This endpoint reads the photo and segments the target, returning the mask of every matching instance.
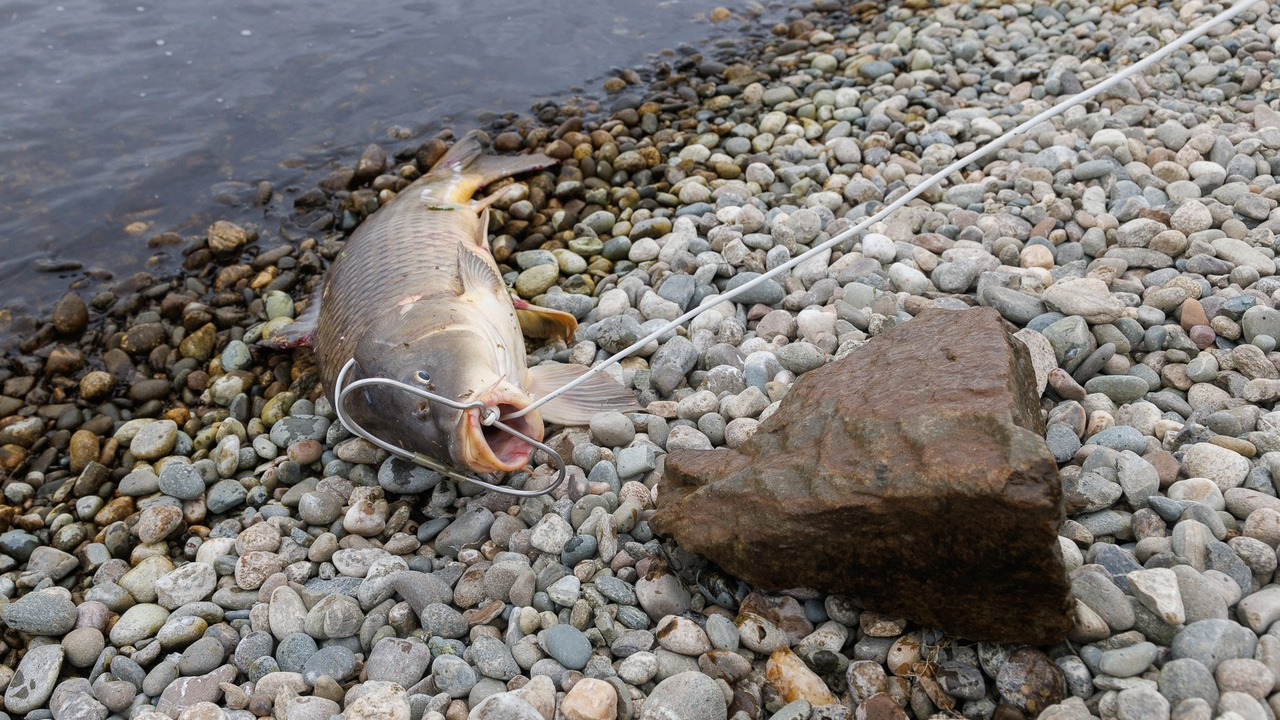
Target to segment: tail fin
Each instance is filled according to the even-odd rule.
[[[476,131],[472,131],[454,144],[429,172],[426,177],[429,184],[442,186],[437,196],[447,202],[460,204],[468,202],[478,189],[498,179],[551,166],[558,161],[543,154],[535,154],[519,156],[495,156],[483,154],[484,149]]]

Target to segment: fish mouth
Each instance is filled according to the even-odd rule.
[[[485,405],[484,411],[474,408],[464,412],[464,433],[462,447],[463,463],[471,470],[482,473],[502,471],[509,472],[522,469],[527,466],[535,448],[525,441],[496,426],[486,425],[482,422],[482,414],[497,410],[500,421],[514,430],[539,442],[544,438],[544,428],[540,415],[536,412],[516,417],[511,416],[530,405],[529,398],[503,394],[484,396],[475,399]]]

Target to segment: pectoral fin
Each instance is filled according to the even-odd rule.
[[[303,313],[293,322],[287,325],[274,335],[261,339],[258,344],[264,346],[279,349],[284,349],[300,347],[311,347],[313,342],[320,313],[321,301],[321,291],[317,291],[311,296]]]
[[[480,253],[484,252],[467,244],[458,244],[458,251],[459,271],[464,293],[478,295],[497,295],[507,292],[505,284],[486,256]]]
[[[608,411],[628,412],[642,409],[632,391],[624,387],[606,373],[597,373],[580,385],[541,406],[539,412],[544,420],[558,425],[573,426],[587,425],[596,413]],[[531,394],[536,398],[545,396],[588,372],[589,368],[574,364],[542,364],[530,368],[528,372],[528,383]]]
[[[565,312],[533,305],[513,295],[512,300],[523,333],[526,337],[537,339],[559,339],[568,344],[572,341],[577,328],[577,322],[573,315]]]

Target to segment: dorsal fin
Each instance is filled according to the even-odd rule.
[[[501,156],[485,155],[477,131],[472,131],[456,142],[449,150],[424,177],[428,186],[438,186],[438,191],[433,193],[437,202],[442,203],[463,204],[469,202],[473,193],[480,188],[498,179],[554,165],[557,161],[543,154],[533,154],[517,156]]]
[[[459,271],[464,294],[499,294],[507,292],[505,284],[500,276],[481,251],[463,243],[459,243],[458,248]]]

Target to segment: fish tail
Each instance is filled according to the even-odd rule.
[[[540,153],[520,156],[503,156],[485,155],[483,146],[476,131],[472,131],[455,143],[443,157],[434,165],[425,178],[429,184],[441,186],[436,195],[447,202],[460,204],[468,202],[478,189],[498,179],[551,166],[558,161]]]

